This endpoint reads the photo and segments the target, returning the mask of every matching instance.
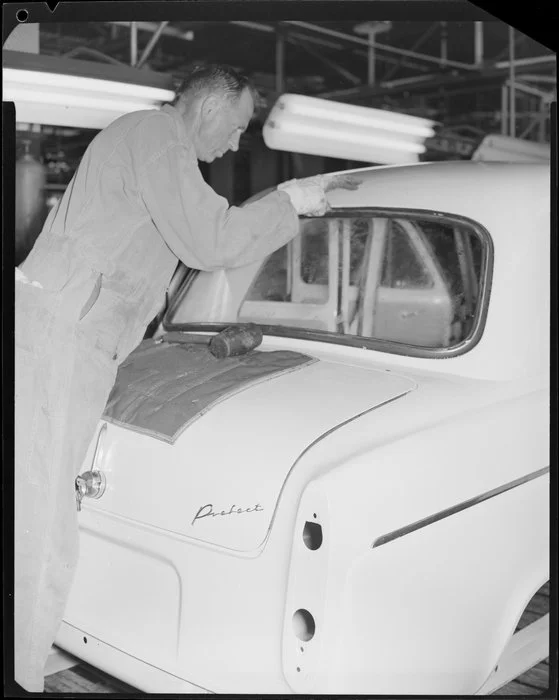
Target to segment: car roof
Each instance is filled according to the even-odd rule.
[[[490,286],[489,309],[483,334],[478,344],[467,352],[448,360],[392,355],[382,352],[373,352],[378,358],[407,369],[436,370],[479,379],[502,380],[546,374],[549,363],[550,165],[545,163],[501,163],[495,162],[446,161],[410,165],[370,167],[339,171],[344,174],[354,174],[364,181],[357,190],[332,190],[327,194],[332,208],[419,210],[468,218],[484,227],[491,238],[492,277]],[[207,274],[218,276],[222,271]]]
[[[332,190],[327,197],[333,208],[352,207],[405,208],[451,213],[474,219],[484,225],[494,218],[495,211],[500,209],[502,215],[513,215],[511,203],[515,202],[520,206],[535,204],[542,198],[549,200],[550,178],[550,163],[516,163],[457,161],[444,161],[396,166],[380,166],[341,171],[345,174],[353,174],[363,181],[358,190]]]
[[[470,375],[495,379],[545,371],[548,360],[549,320],[550,175],[550,165],[546,163],[504,163],[498,162],[445,161],[410,165],[361,168],[343,173],[353,173],[364,181],[356,191],[332,190],[328,196],[332,208],[392,208],[444,213],[469,219],[483,226],[490,236],[494,253],[490,309],[482,339],[474,349],[452,360],[453,369]],[[420,359],[406,358],[406,364],[420,366],[424,364]]]

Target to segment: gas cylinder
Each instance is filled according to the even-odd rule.
[[[15,172],[15,264],[19,265],[26,258],[42,228],[46,215],[45,189],[46,177],[46,168],[30,152],[31,141],[25,139],[24,144],[25,152],[16,162]]]

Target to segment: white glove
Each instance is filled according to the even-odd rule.
[[[323,175],[314,176],[302,179],[294,179],[280,184],[277,189],[284,192],[289,195],[292,204],[298,215],[313,215],[317,216],[322,215],[328,210],[328,204],[325,192]]]
[[[354,190],[361,184],[361,180],[349,175],[318,175],[301,179],[295,179],[279,184],[277,189],[286,193],[290,198],[292,204],[298,215],[323,216],[330,208],[326,193],[332,189],[340,188]]]

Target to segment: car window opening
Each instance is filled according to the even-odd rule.
[[[382,348],[402,354],[426,354],[415,350],[446,351],[476,343],[482,331],[481,325],[488,296],[482,292],[488,281],[491,247],[489,235],[474,222],[452,216],[394,210],[390,211],[350,211],[322,217],[300,219],[300,235],[272,254],[255,270],[243,296],[238,302],[234,317],[209,319],[194,317],[196,305],[190,304],[188,314],[179,303],[165,327],[210,321],[251,322],[260,324],[273,334],[275,328],[305,330],[313,333],[334,334],[341,343],[352,337],[389,345]],[[203,283],[194,279],[188,294],[202,293]]]

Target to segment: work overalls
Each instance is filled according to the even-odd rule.
[[[231,207],[203,181],[181,117],[174,108],[166,106],[160,111],[137,112],[120,118],[93,139],[61,201],[52,211],[29,256],[20,267],[28,281],[15,281],[15,680],[28,691],[42,691],[44,666],[62,618],[78,556],[78,530],[74,485],[112,387],[119,363],[140,343],[146,327],[163,304],[165,291],[179,258],[190,268],[207,270],[239,266],[262,258],[290,240],[298,231],[298,219],[286,193],[276,192],[242,209]]]
[[[83,470],[83,460],[113,385],[119,362],[119,351],[123,356],[140,341],[144,328],[156,312],[158,305],[135,304],[138,298],[100,288],[104,276],[84,266],[75,268],[61,289],[50,289],[16,281],[15,376],[15,649],[15,679],[30,690],[42,691],[44,664],[61,620],[76,564],[78,551],[77,513],[74,486],[75,477]],[[126,326],[135,331],[126,333]]]

